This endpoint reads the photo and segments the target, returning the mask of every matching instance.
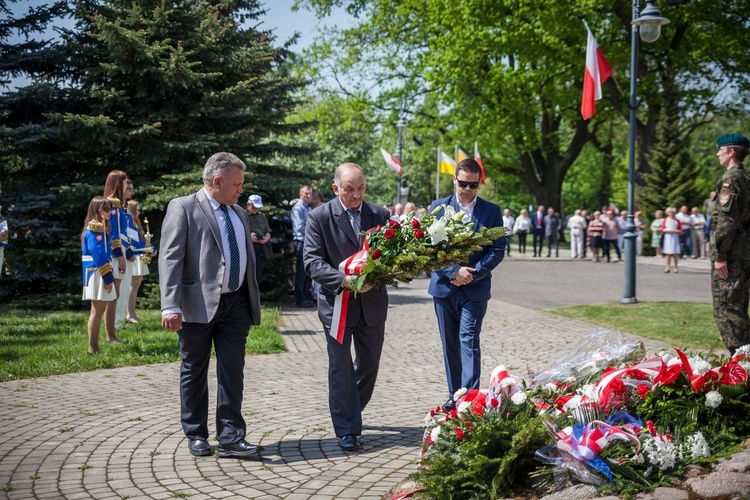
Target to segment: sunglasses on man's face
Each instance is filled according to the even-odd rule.
[[[458,185],[460,188],[464,188],[477,189],[479,186],[480,182],[476,181],[477,182],[472,182],[457,180]]]

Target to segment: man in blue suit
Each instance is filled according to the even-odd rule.
[[[531,226],[533,238],[534,257],[541,257],[544,242],[546,226],[544,221],[545,217],[544,206],[539,204],[537,211],[532,214],[531,221]]]
[[[442,406],[448,410],[456,408],[453,396],[457,390],[464,387],[470,389],[479,387],[481,367],[480,336],[481,326],[490,296],[491,272],[504,258],[506,238],[500,237],[489,245],[471,255],[466,265],[456,264],[433,273],[428,291],[433,297],[443,348],[449,395],[449,400]],[[454,176],[455,194],[432,203],[429,214],[439,205],[452,206],[456,213],[463,212],[465,220],[473,220],[475,230],[485,227],[503,227],[501,207],[477,197],[477,191],[481,176],[481,168],[474,159],[468,158],[458,163]]]

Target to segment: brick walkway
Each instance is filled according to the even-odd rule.
[[[426,294],[427,280],[420,279],[392,291],[380,376],[372,401],[364,413],[363,453],[344,453],[339,449],[328,414],[325,341],[315,310],[283,310],[284,335],[289,353],[247,357],[244,406],[249,442],[262,443],[266,449],[261,462],[208,457],[197,459],[189,455],[179,422],[178,363],[107,370],[0,383],[0,421],[2,425],[0,463],[0,498],[110,499],[121,498],[291,498],[381,498],[415,470],[423,416],[429,408],[446,400],[442,355],[431,298]],[[492,298],[483,330],[483,375],[488,378],[493,367],[501,362],[520,374],[543,367],[596,327]],[[645,341],[649,353],[663,346],[657,342]],[[215,382],[210,381],[213,409]]]

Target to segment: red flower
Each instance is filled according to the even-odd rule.
[[[455,410],[450,410],[450,412],[449,414],[450,418],[456,418],[457,416],[457,410],[453,409]]]
[[[465,419],[464,424],[465,426],[469,426],[470,425],[470,421],[466,420]]]
[[[637,387],[638,393],[641,398],[645,398],[646,396],[650,391],[651,390],[649,386],[645,384],[642,384]]]
[[[377,249],[374,249],[371,255],[372,260],[376,260],[380,258],[382,254],[382,252],[379,248],[375,248]]]
[[[475,431],[474,430],[474,427],[472,426],[471,426],[467,429],[471,432]]]
[[[728,385],[736,385],[744,383],[748,380],[748,374],[746,370],[735,361],[728,361],[726,364],[719,368],[719,372],[721,375],[721,383]]]
[[[410,223],[413,229],[419,229],[421,226],[419,219],[413,218]]]
[[[435,413],[435,410],[433,409],[431,409],[429,415],[430,413],[430,417],[434,417]]]
[[[494,398],[492,398],[490,402],[491,406],[493,407],[497,407],[499,403],[498,399]]]
[[[656,434],[656,428],[654,422],[650,420],[649,419],[646,423],[647,429],[648,427],[649,433],[653,436],[657,435]]]
[[[667,367],[665,372],[661,373],[654,381],[665,385],[670,385],[679,377],[682,372],[682,366],[679,364],[675,364]]]
[[[400,229],[401,227],[400,223],[398,221],[391,219],[388,224],[389,224],[390,227],[394,229]]]
[[[627,373],[630,378],[632,378],[636,380],[648,380],[649,376],[644,372],[638,369],[629,369]]]
[[[396,234],[395,230],[391,228],[387,229],[386,229],[383,234],[384,238],[387,240],[394,238]]]
[[[663,437],[665,437],[667,441],[671,441],[672,439],[672,435],[668,433],[663,435],[665,436]]]
[[[423,230],[419,229],[414,230],[414,234],[415,238],[420,239],[424,238],[425,234]]]
[[[464,435],[464,431],[459,428],[455,428],[455,430],[456,434],[459,439],[463,439],[465,434]]]
[[[616,379],[611,382],[612,392],[613,390],[614,394],[618,396],[622,396],[626,390],[626,386],[620,379]]]

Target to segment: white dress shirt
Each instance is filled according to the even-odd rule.
[[[221,233],[223,253],[225,257],[225,270],[222,283],[222,293],[230,292],[228,284],[229,280],[230,258],[230,250],[229,241],[226,229],[226,224],[223,211],[220,209],[220,205],[210,194],[204,187],[204,192],[211,206]],[[244,227],[239,217],[229,205],[227,209],[236,237],[240,260],[240,280],[239,285],[242,286],[246,275],[247,265],[247,258],[246,237]]]

